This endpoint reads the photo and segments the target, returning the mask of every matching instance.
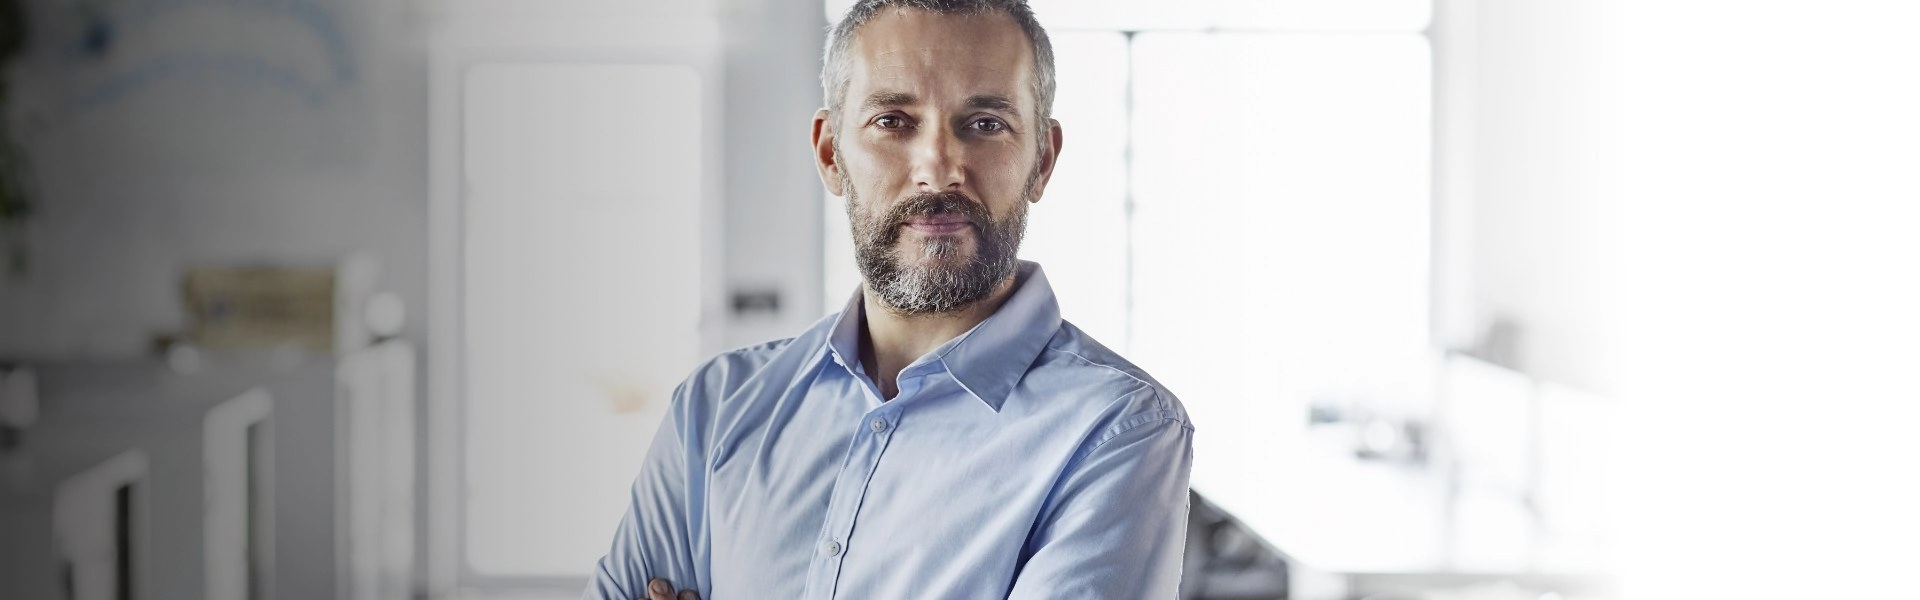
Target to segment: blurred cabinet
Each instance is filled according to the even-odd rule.
[[[53,499],[54,546],[57,573],[63,593],[75,600],[129,600],[134,597],[139,579],[138,574],[146,559],[140,549],[146,516],[143,502],[147,476],[147,461],[143,451],[134,448],[57,483]]]
[[[354,600],[381,600],[411,598],[420,582],[416,575],[417,447],[416,357],[413,345],[402,340],[384,340],[343,357],[337,372],[336,425],[338,429],[339,538],[342,598]]]
[[[333,366],[330,360],[294,365],[212,365],[195,375],[178,375],[155,363],[37,364],[42,400],[40,421],[24,433],[22,446],[0,458],[0,578],[10,599],[82,599],[259,598],[335,600],[334,509]]]
[[[258,387],[210,409],[203,420],[204,504],[206,595],[207,600],[256,600],[273,597],[274,491],[273,397]]]

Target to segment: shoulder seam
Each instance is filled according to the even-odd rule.
[[[1140,384],[1145,388],[1154,390],[1157,398],[1159,391],[1154,384],[1115,366],[1093,360],[1081,354],[1049,345],[1046,349],[1051,351],[1063,353],[1078,359],[1086,364],[1104,368],[1120,374]]]
[[[1180,411],[1170,407],[1162,407],[1132,415],[1109,427],[1106,433],[1087,451],[1091,454],[1098,451],[1112,440],[1131,431],[1151,424],[1163,422],[1172,422],[1189,431],[1193,430],[1191,423],[1186,422]],[[1149,386],[1141,390],[1155,395],[1155,404],[1159,404],[1160,391],[1156,387]]]
[[[1191,432],[1194,428],[1180,419],[1177,411],[1168,409],[1154,411],[1133,416],[1113,426],[1087,453],[1091,454],[1097,452],[1112,440],[1136,429],[1158,423],[1174,423]]]
[[[1181,411],[1169,406],[1163,396],[1166,392],[1154,383],[1118,367],[1093,360],[1079,353],[1055,347],[1050,344],[1046,349],[1071,356],[1089,365],[1104,368],[1119,374],[1140,385],[1128,395],[1144,392],[1154,395],[1151,404],[1154,409],[1132,415],[1113,425],[1087,452],[1091,453],[1097,451],[1112,439],[1139,427],[1159,421],[1171,421],[1177,423],[1183,428],[1192,431],[1194,426],[1183,418]]]
[[[795,341],[798,337],[789,337],[780,339],[768,341],[753,345],[733,349],[722,353],[723,355],[763,353],[764,352],[775,351]]]

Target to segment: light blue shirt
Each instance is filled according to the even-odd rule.
[[[1153,379],[1061,318],[1053,292],[1037,263],[1021,262],[1018,288],[993,316],[908,365],[898,376],[898,397],[885,402],[859,362],[861,295],[798,337],[725,353],[702,366],[680,386],[631,490],[631,503],[583,598],[617,600],[644,598],[646,581],[658,577],[699,592],[704,600],[829,600],[1175,598],[1184,546],[1193,428],[1181,403]]]

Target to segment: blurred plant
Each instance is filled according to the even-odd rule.
[[[11,84],[4,75],[9,72],[7,68],[25,49],[26,35],[26,15],[19,0],[0,0],[0,242],[6,255],[8,272],[16,276],[24,274],[27,266],[27,252],[24,233],[24,224],[32,209],[28,181],[30,177],[25,153],[14,141],[9,125]]]

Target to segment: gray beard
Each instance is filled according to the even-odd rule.
[[[958,192],[916,194],[892,206],[883,216],[861,212],[857,194],[848,177],[843,176],[857,264],[870,290],[888,310],[904,316],[933,315],[959,311],[987,297],[1017,270],[1017,251],[1023,239],[1026,222],[1026,197],[1001,220],[994,220],[983,205]],[[964,215],[972,224],[977,243],[975,254],[958,260],[962,248],[959,234],[927,238],[917,247],[896,248],[907,218],[937,214]],[[918,252],[921,261],[909,263],[899,255]],[[1029,194],[1038,175],[1037,168],[1027,185]]]

